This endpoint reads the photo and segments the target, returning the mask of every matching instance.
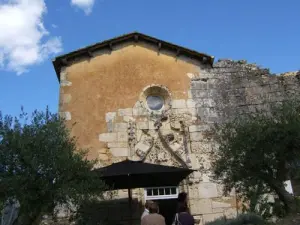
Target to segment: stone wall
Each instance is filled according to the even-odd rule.
[[[248,64],[244,61],[221,60],[214,64],[213,68],[204,70],[198,74],[193,74],[191,81],[191,90],[189,95],[194,103],[197,113],[197,125],[190,126],[191,138],[191,151],[204,157],[201,162],[204,167],[209,171],[209,161],[206,154],[210,151],[215,151],[218,145],[210,139],[209,128],[213,123],[223,123],[239,115],[247,113],[254,113],[258,110],[268,110],[271,105],[290,99],[299,97],[300,93],[300,72],[293,72],[277,75],[271,74],[268,69],[264,69],[259,67],[254,64]],[[232,208],[223,209],[226,207],[235,205],[234,198],[227,198],[218,194],[222,187],[215,184],[210,181],[208,172],[207,174],[202,174],[202,182],[191,189],[198,189],[193,196],[195,198],[195,209],[192,208],[194,212],[203,214],[202,218],[204,223],[212,220],[222,215],[236,214]],[[191,200],[193,205],[194,200]],[[211,205],[211,207],[206,206]]]
[[[268,109],[270,105],[279,102],[289,99],[298,97],[300,93],[300,72],[290,72],[277,75],[273,74],[267,69],[261,68],[254,64],[249,64],[245,61],[220,60],[214,64],[213,68],[206,70],[200,74],[195,74],[191,82],[192,89],[191,94],[193,99],[196,103],[198,113],[202,120],[208,123],[219,122],[223,122],[240,114],[247,113],[252,113],[258,110]]]
[[[183,167],[187,167],[197,170],[181,184],[180,189],[188,192],[191,211],[199,225],[225,215],[229,217],[235,216],[237,212],[236,200],[234,191],[228,196],[222,196],[222,186],[215,184],[210,178],[210,167],[209,151],[216,151],[218,145],[212,140],[211,128],[214,122],[222,123],[240,114],[251,113],[261,109],[267,109],[272,105],[290,98],[299,96],[300,90],[299,73],[290,73],[278,76],[272,75],[269,71],[243,61],[219,60],[212,68],[184,59],[178,59],[170,54],[158,54],[150,46],[139,46],[125,45],[110,54],[101,54],[89,61],[81,60],[64,69],[61,74],[61,88],[60,109],[61,113],[67,120],[70,126],[76,124],[71,133],[79,138],[79,147],[91,147],[91,158],[96,157],[101,158],[101,163],[97,166],[102,166],[128,158],[132,160],[142,160],[153,163]],[[147,95],[161,95],[164,99],[164,110],[152,111],[147,104]],[[135,189],[132,194],[139,204],[144,204],[143,189]],[[137,222],[141,213],[140,209],[135,211],[134,218]],[[118,191],[118,198],[125,197],[123,191]],[[125,219],[120,214],[119,219],[126,223]],[[112,219],[116,219],[117,215],[112,215]]]

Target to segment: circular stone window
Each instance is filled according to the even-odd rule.
[[[160,96],[153,96],[151,95],[146,98],[147,104],[149,108],[149,109],[154,110],[158,110],[162,109],[162,108],[164,105],[164,99]]]
[[[144,107],[149,110],[149,112],[157,113],[161,113],[163,110],[167,110],[170,108],[171,100],[171,95],[167,87],[161,85],[157,85],[153,84],[155,85],[150,85],[144,88],[140,96],[140,101],[143,102]]]

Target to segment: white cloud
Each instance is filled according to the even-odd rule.
[[[39,63],[47,59],[50,55],[59,53],[62,49],[62,43],[60,38],[51,36],[44,26],[43,21],[43,16],[47,11],[47,10],[44,0],[6,0],[4,4],[1,0],[0,1],[0,68],[14,71],[18,74],[21,74],[27,71],[29,66]]]
[[[91,13],[92,11],[92,10],[95,0],[71,0],[71,4],[83,10],[86,14],[87,15]]]

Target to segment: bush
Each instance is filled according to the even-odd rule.
[[[232,222],[232,219],[229,220],[224,217],[217,219],[214,221],[206,223],[205,225],[228,225],[231,220]]]
[[[208,223],[205,224],[207,225],[251,225],[264,225],[265,223],[265,222],[262,217],[259,216],[255,214],[242,214],[237,217],[238,218],[232,219],[227,219],[224,217]]]

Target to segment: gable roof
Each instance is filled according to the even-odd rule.
[[[60,81],[60,72],[62,67],[68,65],[68,61],[79,57],[86,56],[93,57],[93,52],[99,50],[107,48],[113,50],[113,45],[119,44],[130,41],[134,41],[136,42],[141,41],[146,42],[150,44],[155,45],[160,49],[167,49],[176,53],[176,55],[184,55],[195,59],[207,64],[213,65],[214,57],[206,54],[202,53],[180,46],[158,39],[138,32],[134,32],[120,36],[91,45],[71,52],[63,55],[59,56],[52,60],[53,65],[55,69],[58,80]]]

